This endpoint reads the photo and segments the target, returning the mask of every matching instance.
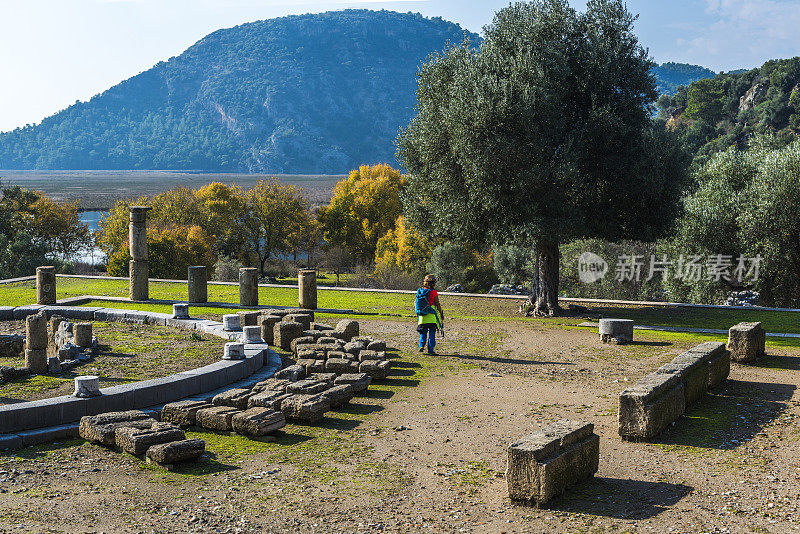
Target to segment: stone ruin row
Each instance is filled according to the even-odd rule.
[[[184,432],[180,427],[168,422],[158,422],[151,416],[140,410],[132,410],[123,412],[113,412],[92,416],[85,416],[80,420],[79,435],[87,441],[123,451],[140,458],[146,458],[149,463],[154,463],[171,470],[176,463],[194,461],[200,458],[205,450],[205,441],[198,439],[186,439]]]
[[[655,437],[683,414],[686,408],[700,398],[710,389],[714,388],[724,382],[730,371],[731,354],[721,342],[706,342],[683,353],[654,372],[642,378],[620,394],[618,420],[620,436],[626,440],[643,440]]]
[[[21,368],[0,366],[0,382],[9,381],[32,374],[58,374],[79,364],[90,360],[97,354],[98,340],[93,335],[92,322],[74,323],[66,320],[62,317],[55,315],[50,318],[49,327],[47,317],[43,310],[26,318],[26,336],[15,335],[3,336],[0,342],[4,356],[17,356],[24,350],[25,358],[25,366]]]

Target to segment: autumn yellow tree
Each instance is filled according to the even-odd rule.
[[[148,251],[150,271],[150,277],[155,278],[181,279],[185,277],[189,266],[196,265],[213,265],[215,258],[213,249],[214,239],[200,227],[196,226],[174,226],[163,228],[148,228]],[[124,243],[125,247],[121,247],[112,255],[108,259],[108,273],[112,276],[128,276],[128,263],[131,258],[127,246],[127,238]]]
[[[375,260],[376,266],[376,271],[383,269],[396,269],[405,273],[416,273],[424,270],[426,264],[430,257],[432,248],[430,241],[410,225],[411,224],[402,215],[396,219],[395,228],[386,233],[377,243]]]
[[[260,181],[252,189],[246,192],[246,209],[243,223],[246,241],[244,242],[246,254],[259,266],[261,276],[265,276],[265,266],[268,260],[278,254],[291,252],[290,243],[301,230],[306,221],[310,221],[308,200],[302,195],[301,190],[291,185],[282,185],[276,177]]]
[[[400,194],[406,183],[405,177],[397,170],[386,164],[380,164],[371,166],[363,166],[350,172],[349,177],[336,184],[330,204],[321,213],[325,240],[331,245],[344,247],[356,258],[362,261],[372,261],[375,257],[378,240],[395,228],[396,221],[402,210],[400,199]]]
[[[41,196],[31,205],[32,215],[28,229],[33,238],[46,245],[48,251],[62,259],[69,259],[82,249],[92,244],[92,236],[86,224],[81,221],[77,202],[58,202],[37,192]]]

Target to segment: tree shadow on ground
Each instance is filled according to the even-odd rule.
[[[793,397],[796,386],[792,384],[765,383],[734,380],[727,380],[724,386],[708,394],[687,408],[685,414],[653,442],[666,445],[679,445],[715,449],[733,449],[753,439],[766,425],[779,417],[788,407],[787,401]]]
[[[415,387],[419,385],[420,381],[417,379],[413,379],[399,378],[392,375],[396,374],[394,373],[388,377],[377,382],[380,384],[391,387]],[[413,376],[414,373],[409,373],[405,376]]]
[[[275,434],[275,443],[284,446],[291,446],[296,445],[309,440],[314,439],[314,437],[308,435],[296,433],[289,433],[284,431],[280,431]]]
[[[633,341],[625,343],[625,345],[634,346],[646,346],[657,347],[672,346],[674,343],[663,341]]]
[[[345,431],[353,430],[359,426],[363,422],[355,419],[347,419],[335,417],[326,414],[320,421],[313,425],[313,426],[335,430],[347,430]],[[328,412],[329,414],[333,412]]]
[[[748,366],[769,369],[800,370],[800,357],[796,357],[780,355],[771,355],[767,354],[759,358],[754,362],[748,364]]]
[[[68,438],[66,439],[26,447],[20,450],[8,451],[0,451],[0,458],[31,459],[35,459],[46,456],[52,451],[80,446],[86,441],[81,438]]]
[[[179,474],[197,476],[201,476],[231,471],[241,469],[239,466],[223,463],[217,460],[217,455],[212,452],[207,452],[196,462],[187,462],[175,464],[173,472]]]
[[[576,365],[571,362],[541,361],[543,360],[510,358],[498,356],[487,356],[460,354],[442,354],[440,355],[458,359],[473,360],[503,364],[530,365],[560,365],[564,366],[571,365]]]
[[[358,395],[356,398],[381,399],[388,399],[394,396],[394,391],[388,390],[384,390],[368,389],[368,390]]]
[[[343,413],[353,415],[367,415],[385,410],[384,406],[376,404],[348,403],[348,404],[336,409],[335,412]]]
[[[620,519],[648,519],[656,516],[677,503],[692,491],[692,487],[682,484],[601,477],[594,477],[573,487],[544,505],[544,509],[576,513],[581,513]]]

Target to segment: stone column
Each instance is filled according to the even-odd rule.
[[[208,301],[207,288],[207,267],[202,265],[200,266],[188,266],[188,303],[204,303]]]
[[[52,266],[41,266],[36,269],[37,304],[46,305],[56,303],[56,283],[55,268]]]
[[[134,301],[144,301],[149,299],[148,282],[149,273],[147,239],[147,227],[146,222],[147,212],[153,208],[145,206],[130,206],[129,243],[131,259],[129,264],[130,282],[130,299]]]
[[[38,374],[46,374],[48,370],[47,353],[48,335],[47,328],[48,322],[45,313],[42,311],[35,315],[31,315],[26,318],[26,345],[25,356],[26,366],[30,369],[31,373]]]
[[[92,323],[75,323],[73,326],[73,337],[76,346],[83,348],[89,348],[93,346],[92,339],[93,336]]]
[[[316,286],[317,271],[313,269],[299,271],[298,276],[299,302],[299,307],[302,309],[308,309],[313,310],[317,308],[317,284]]]
[[[240,303],[241,306],[258,306],[258,268],[241,268],[239,272],[239,281]]]

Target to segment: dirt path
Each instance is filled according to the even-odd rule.
[[[643,339],[643,344],[620,347],[599,345],[593,332],[579,329],[535,327],[519,322],[453,322],[439,350],[452,355],[430,358],[416,353],[414,333],[404,322],[364,321],[363,330],[388,339],[404,351],[392,378],[319,427],[291,427],[279,444],[263,444],[234,437],[203,433],[214,456],[198,471],[168,474],[142,466],[139,460],[87,444],[76,443],[36,450],[23,457],[0,458],[0,524],[8,531],[129,532],[719,532],[789,532],[797,530],[800,466],[797,419],[799,415],[800,351],[782,348],[762,361],[762,367],[734,367],[726,386],[701,400],[654,444],[621,442],[616,433],[616,397],[626,384],[680,352],[685,344]],[[601,460],[598,475],[540,509],[508,501],[503,475],[507,443],[561,417],[592,422],[601,438]]]

